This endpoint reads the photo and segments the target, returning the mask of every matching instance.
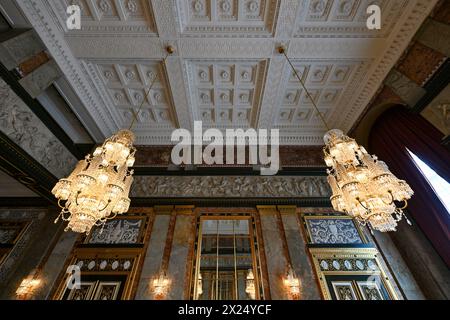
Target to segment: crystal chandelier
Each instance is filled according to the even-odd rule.
[[[101,146],[96,148],[92,155],[88,154],[84,160],[79,161],[74,170],[68,177],[60,180],[51,191],[58,200],[58,204],[62,210],[55,223],[61,218],[69,222],[64,231],[73,230],[71,231],[88,234],[94,226],[104,226],[105,222],[128,211],[130,204],[129,193],[133,178],[133,170],[128,169],[134,165],[136,148],[132,147],[135,137],[131,130],[136,119],[146,99],[142,99],[140,106],[134,116],[128,129],[121,130],[106,140]],[[167,53],[163,60],[163,65],[168,56],[174,52],[174,48],[169,45],[166,49]],[[155,75],[144,97],[147,98],[157,78]]]
[[[328,171],[328,181],[332,190],[331,202],[335,210],[344,212],[351,216],[364,225],[368,223],[371,228],[382,232],[395,231],[398,222],[405,216],[407,222],[410,223],[403,211],[407,205],[407,200],[411,198],[413,192],[407,183],[394,176],[383,161],[379,161],[376,156],[372,156],[361,146],[357,144],[355,140],[345,135],[339,130],[335,129],[327,132],[324,138],[325,144],[324,152],[326,165],[332,168]],[[404,202],[404,207],[398,208],[394,201]]]
[[[122,214],[128,211],[130,203],[129,192],[133,178],[133,171],[128,168],[134,165],[134,155],[136,150],[133,146],[134,134],[128,130],[121,130],[106,141],[101,146],[96,148],[92,155],[88,154],[85,159],[79,161],[74,170],[68,177],[60,180],[51,191],[58,200],[58,204],[63,209],[55,222],[61,217],[65,221],[70,221],[64,231],[70,230],[81,233],[89,233],[93,226],[103,225],[106,221],[113,218],[118,214]],[[62,206],[61,201],[66,201]]]
[[[332,191],[331,201],[334,210],[344,212],[364,225],[368,226],[372,229],[384,232],[396,230],[397,224],[403,217],[410,223],[403,211],[407,206],[407,202],[414,193],[407,183],[394,176],[383,161],[379,161],[376,156],[372,156],[361,146],[357,144],[355,140],[347,136],[340,130],[336,129],[330,130],[321,112],[286,54],[284,47],[278,47],[279,53],[284,55],[315,109],[328,131],[324,137],[325,146],[324,151],[326,165],[331,168],[327,170],[329,183]],[[400,208],[396,206],[396,202],[404,202],[404,206]]]

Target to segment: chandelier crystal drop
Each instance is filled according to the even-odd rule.
[[[89,233],[93,226],[103,226],[107,220],[112,219],[117,215],[128,211],[130,204],[129,193],[133,178],[133,170],[128,169],[134,165],[136,149],[132,146],[136,136],[129,130],[121,130],[108,139],[100,146],[96,148],[92,155],[88,154],[85,159],[79,161],[74,170],[67,178],[60,179],[51,192],[58,198],[58,203],[62,210],[55,222],[61,217],[65,221],[69,221],[65,231],[71,230],[80,233]]]
[[[414,193],[406,182],[395,177],[389,170],[387,165],[376,157],[371,155],[353,139],[345,135],[341,130],[333,129],[326,133],[324,137],[325,146],[324,150],[326,166],[331,167],[328,171],[328,179],[332,192],[331,200],[334,210],[346,213],[364,225],[368,224],[373,229],[383,232],[396,231],[397,223],[404,216],[409,223],[403,211],[407,205],[407,201]],[[400,208],[396,206],[395,201],[404,202],[404,206]]]

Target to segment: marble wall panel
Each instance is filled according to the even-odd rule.
[[[144,260],[141,275],[140,275],[138,287],[135,299],[145,300],[154,298],[150,287],[152,279],[158,274],[163,258],[164,249],[166,242],[170,219],[170,215],[156,215],[151,232],[150,240]]]
[[[267,266],[271,299],[276,300],[281,300],[288,299],[282,280],[286,273],[288,264],[287,258],[284,254],[282,239],[277,223],[277,214],[274,208],[273,213],[267,212],[261,215],[261,226],[264,243],[264,246]]]
[[[195,238],[195,215],[177,215],[176,222],[172,242],[171,250],[167,274],[171,278],[172,284],[168,294],[167,299],[185,299],[189,298],[185,294],[189,285],[188,281],[189,281],[188,273],[190,270],[190,265],[188,260]]]
[[[281,216],[292,265],[295,272],[301,281],[300,295],[300,299],[305,300],[320,300],[321,297],[315,274],[314,274],[312,265],[309,259],[305,241],[299,226],[296,214],[282,214]]]

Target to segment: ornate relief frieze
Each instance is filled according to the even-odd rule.
[[[280,197],[330,197],[330,192],[326,177],[298,176],[275,176],[271,177],[255,176],[135,176],[131,193],[132,197],[202,197],[206,198],[213,197],[265,197],[263,198],[271,197],[275,198]]]
[[[77,160],[66,148],[28,107],[1,78],[0,80],[0,130],[25,151],[58,178],[65,176],[71,171]]]
[[[342,218],[341,219],[334,217],[329,218],[325,217],[305,217],[305,221],[310,238],[312,244],[318,244],[359,244],[364,243],[360,234],[352,219]]]

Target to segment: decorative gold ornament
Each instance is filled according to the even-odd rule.
[[[355,140],[347,136],[340,130],[336,129],[330,130],[323,115],[319,110],[314,100],[311,96],[287,55],[284,47],[279,47],[278,52],[284,55],[305,92],[328,131],[324,137],[325,146],[324,150],[326,166],[331,167],[328,171],[328,181],[333,193],[330,199],[335,210],[346,213],[361,223],[381,232],[396,231],[397,223],[403,216],[410,225],[410,223],[403,211],[407,206],[407,202],[414,193],[406,182],[395,177],[389,170],[387,166],[383,161],[379,161],[376,156],[370,156],[363,147],[357,144]],[[400,208],[396,206],[395,201],[404,202],[404,206]]]
[[[65,221],[70,221],[64,231],[73,230],[71,231],[88,234],[94,226],[104,226],[105,222],[128,211],[130,204],[129,193],[132,181],[133,170],[128,169],[134,165],[136,148],[132,147],[135,137],[131,130],[146,99],[142,99],[141,103],[137,112],[134,116],[128,129],[121,130],[104,142],[102,146],[96,148],[92,155],[88,154],[84,160],[79,161],[73,172],[66,178],[60,179],[53,189],[52,192],[58,200],[58,204],[62,209],[60,215],[56,218],[55,223],[61,218]],[[164,64],[168,56],[174,52],[174,48],[169,45],[166,49],[167,53],[163,61]],[[156,74],[144,96],[148,96],[157,78]]]

